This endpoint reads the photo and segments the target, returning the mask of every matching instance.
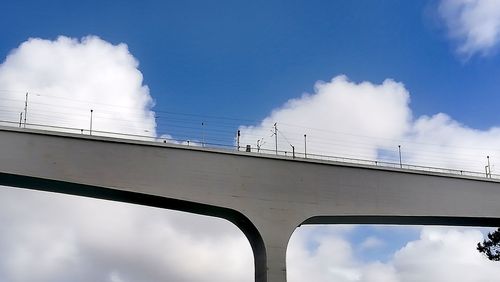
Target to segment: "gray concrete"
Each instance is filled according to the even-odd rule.
[[[481,225],[500,225],[500,183],[490,180],[354,165],[307,160],[293,160],[278,157],[146,142],[0,127],[0,185],[6,185],[125,201],[224,217],[238,225],[248,237],[255,255],[256,281],[286,282],[286,250],[289,237],[298,225],[305,223],[411,223]]]

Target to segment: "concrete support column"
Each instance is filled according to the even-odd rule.
[[[285,246],[267,246],[267,263],[268,267],[267,272],[267,282],[286,282],[286,243]]]
[[[287,275],[286,272],[286,253],[289,239],[297,225],[286,222],[278,222],[274,221],[264,224],[260,224],[259,230],[263,240],[266,252],[267,279],[266,282],[286,282]],[[262,281],[256,280],[258,282]]]

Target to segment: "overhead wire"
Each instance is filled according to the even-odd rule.
[[[358,134],[350,132],[331,131],[331,130],[315,128],[302,125],[292,124],[284,122],[280,122],[280,124],[293,127],[297,127],[302,128],[306,130],[310,130],[319,131],[323,133],[327,133],[344,135],[348,135],[359,138],[377,139],[390,141],[397,142],[402,142],[418,144],[423,144],[433,146],[439,145],[437,144],[427,143],[421,142],[417,142],[413,140],[398,139],[394,139],[377,136],[370,136]],[[208,115],[189,113],[184,113],[162,110],[164,109],[152,109],[149,111],[153,111],[159,113],[164,113],[178,115],[195,117],[204,118],[211,118],[224,120],[243,121],[254,122],[259,123],[260,121],[249,119],[219,116],[212,115]],[[88,103],[98,104],[105,105],[110,107],[114,107],[125,108],[137,110],[136,108],[127,107],[123,106],[90,101],[88,100],[81,100],[64,97],[43,94],[36,92],[32,92],[38,96],[68,100],[71,101],[76,101]],[[488,148],[479,148],[448,145],[448,147],[455,147],[465,149],[474,149],[483,150]],[[26,93],[20,91],[18,93]]]
[[[309,134],[309,142],[322,151],[327,148],[339,148],[350,149],[357,152],[365,150],[370,150],[377,146],[382,152],[388,145],[374,144],[373,140],[384,140],[388,143],[402,143],[413,149],[426,148],[425,152],[419,152],[419,157],[429,160],[449,161],[456,161],[470,162],[471,159],[443,156],[443,149],[449,151],[453,148],[462,149],[469,151],[477,151],[500,152],[498,149],[469,147],[418,142],[403,139],[399,140],[326,130],[285,123],[279,123],[289,127],[299,127],[307,131],[318,131],[317,134]],[[254,120],[188,113],[181,113],[159,109],[149,110],[155,113],[154,118],[156,125],[167,128],[175,129],[172,134],[180,133],[194,137],[202,129],[197,126],[199,120],[216,119],[216,124],[208,121],[204,129],[206,138],[211,138],[217,136],[226,136],[222,140],[229,139],[233,143],[235,131],[242,126],[236,121],[250,121],[258,124],[259,122]],[[142,126],[146,127],[148,123],[143,121],[132,120],[122,117],[123,113],[106,109],[101,109],[95,112],[95,121],[102,119],[122,123],[122,127],[137,130]],[[81,114],[74,111],[62,111],[60,106],[34,100],[29,103],[51,108],[52,117],[62,123],[65,118],[59,118],[57,114],[68,115],[83,121],[88,117],[85,113],[90,107],[83,107],[75,105],[63,108],[81,111]],[[38,97],[45,97],[69,100],[75,104],[82,103],[93,103],[92,101],[77,100],[65,97],[60,97],[34,93]],[[286,129],[279,132],[290,145],[294,143],[301,144],[300,139],[293,137],[289,138],[285,136]],[[244,138],[252,138],[256,140],[263,140],[264,136],[246,132]],[[461,156],[477,158],[477,154],[469,152],[460,152]],[[128,108],[123,106],[100,103],[95,103],[112,108]],[[7,110],[3,105],[1,112],[12,113],[19,113],[22,111]],[[334,137],[339,135],[353,137],[351,138],[321,138],[322,136]],[[22,103],[24,99],[17,99],[5,98],[5,100]],[[53,122],[47,114],[45,121]],[[261,146],[269,144],[262,141]],[[156,115],[164,112],[165,116]],[[20,90],[18,93],[25,95]],[[134,126],[128,124],[133,122]]]

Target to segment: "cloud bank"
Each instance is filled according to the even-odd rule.
[[[439,14],[446,24],[450,38],[454,39],[458,43],[457,52],[468,57],[475,54],[488,55],[496,49],[500,40],[500,2],[495,0],[441,0],[438,9]]]
[[[141,281],[147,282],[162,281],[253,281],[253,258],[250,245],[240,230],[235,226],[225,220],[141,206],[41,192],[36,192],[0,186],[0,281],[11,282],[28,282],[39,281],[56,282],[71,281],[80,282],[89,281],[122,282]]]

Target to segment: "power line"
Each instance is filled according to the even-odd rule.
[[[69,126],[73,126],[65,116],[71,116],[71,120],[83,120],[88,118],[89,103],[104,106],[111,109],[131,109],[130,113],[103,109],[95,112],[91,120],[103,125],[119,123],[121,130],[129,129],[135,132],[146,132],[151,131],[151,126],[167,127],[172,135],[182,135],[195,140],[199,138],[199,125],[201,119],[202,127],[201,145],[212,140],[217,140],[234,144],[234,132],[242,127],[241,137],[245,139],[261,140],[258,144],[258,150],[265,150],[264,144],[260,130],[252,131],[253,126],[241,126],[240,121],[251,121],[259,124],[255,128],[262,128],[265,124],[254,120],[188,113],[182,113],[159,109],[155,111],[146,109],[142,111],[135,108],[73,99],[65,97],[56,97],[33,92],[29,92],[30,119],[67,124]],[[275,154],[279,152],[278,134],[295,150],[293,143],[300,144],[302,134],[293,134],[288,138],[287,128],[294,132],[291,128],[302,128],[307,132],[316,132],[307,136],[304,134],[304,156],[307,156],[308,140],[311,153],[318,151],[337,154],[341,151],[344,155],[355,154],[368,154],[376,149],[378,158],[384,158],[378,151],[384,152],[389,155],[394,155],[390,143],[398,144],[405,147],[405,156],[418,155],[418,160],[430,163],[462,163],[468,166],[472,163],[479,163],[478,157],[500,151],[499,149],[458,146],[451,144],[435,144],[410,140],[404,137],[399,140],[326,130],[285,123],[278,129],[275,122],[273,134],[275,138]],[[62,108],[58,105],[44,102],[46,98],[63,99],[73,102],[74,105]],[[19,110],[9,110],[16,108],[0,105],[0,112],[13,117],[19,114]],[[24,91],[26,95],[24,101],[24,124],[27,124],[28,94]],[[17,102],[22,103],[22,99],[5,98],[6,103]],[[126,115],[137,115],[138,119],[134,119]],[[153,126],[148,119],[153,119]],[[103,123],[106,119],[110,123]],[[382,143],[376,140],[384,140]],[[461,152],[455,152],[458,148]],[[78,107],[79,104],[87,103]],[[149,112],[153,116],[148,116]],[[1,92],[6,93],[5,89]],[[19,95],[23,94],[20,90]]]

